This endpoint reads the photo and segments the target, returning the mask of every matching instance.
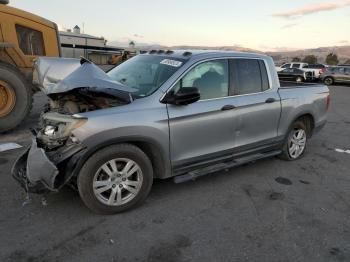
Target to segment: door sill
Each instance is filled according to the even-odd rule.
[[[271,151],[264,153],[259,153],[239,158],[237,158],[231,161],[227,162],[223,162],[212,165],[202,168],[191,171],[183,175],[176,176],[173,178],[175,183],[180,183],[195,180],[200,177],[216,172],[234,167],[238,166],[255,161],[257,160],[275,156],[280,154],[283,152],[280,150],[273,150],[275,151]]]

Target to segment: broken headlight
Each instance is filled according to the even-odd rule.
[[[77,128],[81,126],[87,122],[87,118],[79,118],[69,115],[65,115],[53,112],[43,114],[42,118],[43,124],[42,122],[43,127],[42,131],[42,135],[46,136],[51,139],[59,139],[66,138],[70,136],[72,131]]]
[[[48,136],[52,136],[56,133],[57,129],[57,127],[55,126],[49,125],[45,127],[43,133]]]

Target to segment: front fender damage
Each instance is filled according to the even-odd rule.
[[[27,192],[38,193],[57,192],[62,186],[68,182],[67,176],[64,173],[64,168],[57,167],[62,163],[66,161],[75,154],[84,149],[83,145],[75,145],[68,147],[62,148],[54,152],[48,153],[38,146],[35,138],[32,139],[32,144],[15,162],[12,168],[12,175]]]

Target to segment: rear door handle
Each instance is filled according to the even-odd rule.
[[[231,110],[237,108],[233,105],[226,105],[221,108],[222,111]]]
[[[266,99],[265,103],[273,103],[277,100],[274,98],[270,98]]]

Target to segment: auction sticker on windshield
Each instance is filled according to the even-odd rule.
[[[168,65],[171,66],[175,67],[179,67],[183,64],[181,63],[183,62],[174,60],[169,59],[165,59],[161,61],[160,64]]]

